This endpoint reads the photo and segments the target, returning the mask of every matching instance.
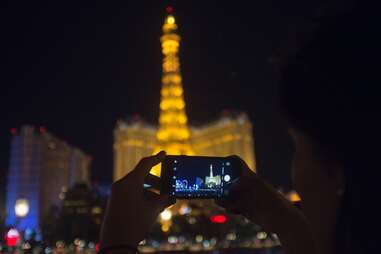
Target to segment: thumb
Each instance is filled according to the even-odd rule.
[[[146,157],[139,161],[138,165],[136,166],[135,170],[139,176],[143,179],[148,175],[153,166],[157,165],[158,164],[164,160],[166,154],[163,150],[155,155],[148,157]]]

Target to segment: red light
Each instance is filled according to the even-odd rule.
[[[215,215],[210,218],[211,222],[221,224],[225,223],[227,221],[227,217],[224,215]]]
[[[12,247],[16,246],[18,241],[19,241],[20,237],[20,236],[19,232],[15,229],[11,228],[7,233],[5,239],[6,239],[6,243],[8,247]]]
[[[45,134],[46,130],[46,128],[45,127],[41,127],[39,128],[40,134]]]
[[[101,251],[100,250],[100,245],[98,242],[95,246],[96,253],[97,252]]]
[[[10,132],[12,135],[16,135],[17,133],[17,129],[16,128],[12,128],[11,127]]]
[[[169,14],[173,12],[173,7],[171,6],[167,6],[166,8],[166,12],[169,13]]]

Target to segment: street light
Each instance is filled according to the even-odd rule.
[[[15,205],[15,213],[17,217],[22,217],[20,218],[27,216],[27,215],[29,212],[29,203],[27,199],[17,199]]]
[[[162,224],[161,228],[163,232],[168,232],[172,223],[171,224],[172,213],[169,209],[165,209],[160,215],[161,224]]]
[[[15,247],[17,244],[20,238],[20,234],[17,229],[13,228],[11,228],[7,233],[5,237],[6,243],[8,247]]]
[[[163,211],[160,215],[160,216],[163,221],[167,221],[171,220],[172,216],[172,212],[171,211],[166,209],[166,210]]]

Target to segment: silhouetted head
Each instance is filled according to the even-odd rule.
[[[281,85],[281,107],[289,123],[291,135],[295,142],[295,151],[293,171],[294,186],[301,196],[303,209],[310,220],[318,239],[327,242],[328,237],[333,240],[330,244],[341,252],[350,253],[363,253],[374,246],[370,226],[381,216],[375,213],[378,202],[379,165],[380,127],[379,123],[380,111],[380,60],[378,52],[380,45],[378,15],[374,15],[371,8],[358,8],[337,16],[323,18],[314,36],[298,52],[288,59],[287,64],[282,72]]]

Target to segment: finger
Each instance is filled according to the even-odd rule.
[[[242,170],[242,175],[245,176],[249,175],[253,172],[255,171],[251,170],[244,160],[240,157],[236,155],[232,155],[227,157],[233,160],[237,161],[240,168],[244,170]]]
[[[232,197],[239,197],[243,194],[247,192],[250,192],[253,186],[253,182],[249,180],[251,179],[249,178],[244,176],[237,180],[229,189],[228,199],[230,199]]]
[[[161,184],[160,178],[154,175],[150,174],[149,174],[145,177],[144,184],[145,185],[146,185],[150,187],[150,188],[154,188],[155,189],[160,190]]]
[[[158,164],[164,160],[166,155],[164,151],[160,151],[159,153],[153,156],[143,158],[138,164],[136,167],[135,171],[142,177],[144,177],[148,175],[153,166],[157,165]]]
[[[242,187],[240,183],[240,181],[239,179],[232,183],[232,184],[226,192],[226,196],[222,198],[216,199],[215,202],[218,206],[225,208],[232,205],[233,201],[240,199],[240,195]]]

